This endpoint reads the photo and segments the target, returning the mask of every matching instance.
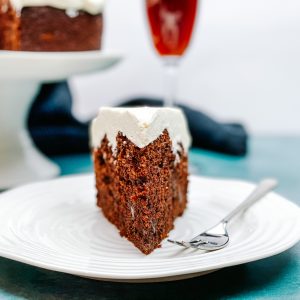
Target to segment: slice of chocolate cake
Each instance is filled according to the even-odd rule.
[[[119,229],[121,236],[125,237],[144,253],[148,254],[160,246],[161,241],[166,238],[173,225],[175,218],[183,214],[187,203],[188,169],[188,149],[190,145],[190,136],[185,118],[181,110],[173,108],[145,108],[101,108],[97,118],[93,121],[91,130],[94,165],[96,177],[97,199],[97,204],[102,210],[107,219]]]
[[[42,51],[79,51],[96,50],[101,48],[101,41],[103,22],[102,15],[104,0],[70,0],[66,1],[60,0],[0,0],[0,50]]]

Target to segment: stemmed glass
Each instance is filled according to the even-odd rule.
[[[176,96],[176,84],[178,68],[178,62],[185,52],[189,44],[194,26],[198,0],[145,0],[146,4],[147,14],[154,45],[157,51],[163,60],[165,72],[165,84],[164,82],[165,93],[164,102],[165,106],[172,106],[175,104]]]

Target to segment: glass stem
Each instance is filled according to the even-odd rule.
[[[176,102],[177,90],[178,68],[178,58],[176,57],[165,57],[164,60],[165,79],[164,82],[164,106],[167,107],[171,107],[175,106]]]

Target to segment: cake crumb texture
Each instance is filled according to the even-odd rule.
[[[121,234],[134,244],[143,254],[148,254],[160,246],[161,241],[167,237],[170,230],[174,227],[173,223],[176,217],[182,215],[187,204],[188,168],[188,158],[182,146],[177,154],[180,159],[175,161],[175,155],[172,150],[172,142],[166,129],[155,141],[143,148],[139,148],[120,132],[117,136],[117,147],[114,154],[106,135],[103,139],[99,148],[95,148],[93,153],[96,178],[97,198],[97,204],[101,209],[106,218],[118,228]]]

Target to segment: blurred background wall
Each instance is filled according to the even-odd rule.
[[[300,134],[300,0],[250,0],[246,1],[236,0],[203,0],[199,9],[198,18],[192,44],[181,63],[178,92],[180,101],[207,112],[220,120],[242,120],[253,134]],[[147,26],[143,0],[107,0],[105,23],[104,49],[118,51],[124,55],[124,61],[118,66],[106,72],[72,79],[71,84],[75,98],[74,105],[74,113],[82,120],[86,120],[95,115],[100,105],[113,105],[122,100],[137,96],[162,96],[162,71],[161,62],[152,47]]]

